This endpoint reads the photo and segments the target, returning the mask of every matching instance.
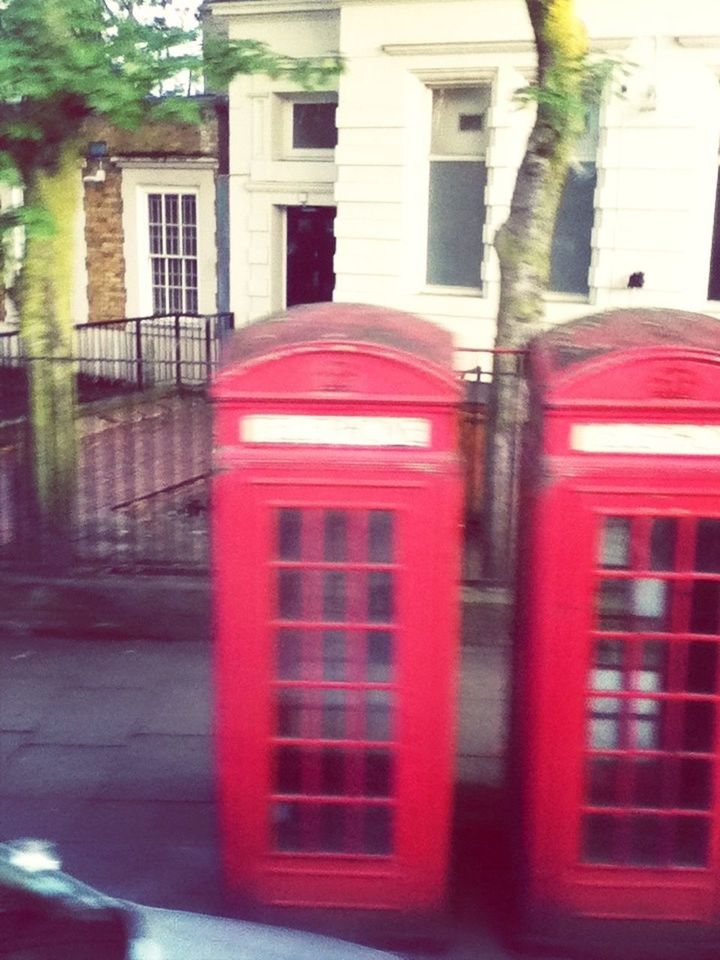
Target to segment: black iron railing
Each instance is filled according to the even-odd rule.
[[[77,421],[78,453],[76,487],[70,513],[72,562],[77,568],[207,572],[212,429],[211,412],[204,388],[216,364],[219,341],[232,324],[227,314],[207,318],[142,318],[86,327],[77,333],[80,399]],[[0,566],[11,567],[37,552],[31,497],[32,474],[26,398],[8,388],[13,376],[25,381],[29,363],[18,350],[13,354],[11,338],[0,336]],[[482,493],[485,411],[494,353],[490,350],[459,350],[457,364],[466,387],[459,409],[461,450],[464,467],[469,530],[477,529]],[[522,377],[523,353],[517,353],[513,376]],[[52,556],[53,543],[45,544],[45,556]]]
[[[167,315],[132,318],[75,325],[72,358],[77,364],[78,374],[88,379],[130,385],[137,389],[166,385],[195,386],[207,383],[218,363],[220,342],[233,327],[233,313],[193,315],[176,313]],[[27,357],[18,331],[0,332],[0,367],[21,367]]]

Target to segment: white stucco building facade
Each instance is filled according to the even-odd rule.
[[[458,346],[482,348],[492,345],[500,275],[492,240],[508,213],[516,175],[532,120],[532,108],[519,106],[514,94],[533,76],[534,53],[524,0],[210,0],[208,10],[233,38],[257,37],[288,56],[311,56],[340,51],[347,67],[333,89],[308,93],[285,81],[240,76],[230,85],[230,306],[240,324],[308,298],[377,303],[413,311],[453,330]],[[548,294],[547,317],[552,324],[612,306],[673,306],[720,314],[720,273],[716,203],[720,133],[720,6],[716,0],[577,0],[595,50],[628,65],[621,95],[608,93],[577,153],[554,247],[553,292]]]

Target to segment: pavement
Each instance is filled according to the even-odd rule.
[[[211,644],[205,630],[194,639],[150,639],[139,629],[125,635],[69,635],[41,622],[7,621],[0,625],[0,840],[31,836],[55,841],[66,871],[106,892],[145,904],[227,916],[249,916],[248,912],[226,898],[220,876],[213,774]],[[394,950],[407,957],[446,957],[450,960],[500,960],[512,956],[501,935],[507,912],[507,829],[502,788],[502,758],[505,745],[508,674],[508,607],[494,598],[466,589],[459,699],[458,777],[449,906],[443,914],[418,926],[375,914],[329,916],[319,911],[254,911],[251,919],[319,930]]]

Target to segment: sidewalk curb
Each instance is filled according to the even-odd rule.
[[[176,641],[208,641],[210,637],[210,581],[205,578],[182,576],[92,576],[71,578],[15,575],[3,573],[0,577],[0,603],[2,627],[37,635],[86,639],[138,639]]]
[[[211,583],[210,578],[184,575],[113,574],[66,577],[49,577],[38,574],[24,575],[0,572],[0,629],[35,635],[91,640],[96,639],[184,641],[191,640],[209,642],[211,638]],[[482,620],[484,629],[494,636],[489,645],[497,644],[496,634],[507,632],[504,626],[513,602],[509,589],[494,585],[468,584],[460,586],[459,599],[467,627]],[[461,643],[475,645],[477,641],[469,638],[466,628]]]

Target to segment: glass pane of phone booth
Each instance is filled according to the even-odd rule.
[[[396,768],[396,514],[389,510],[323,509],[290,506],[275,510],[276,552],[271,564],[271,580],[277,600],[273,630],[275,648],[273,690],[274,714],[273,744],[272,847],[278,852],[349,854],[355,856],[388,856],[394,852],[394,815]]]
[[[720,617],[720,518],[629,514],[598,517],[599,528],[594,617],[586,699],[585,790],[580,858],[584,863],[646,867],[706,868],[709,864],[717,753]]]

